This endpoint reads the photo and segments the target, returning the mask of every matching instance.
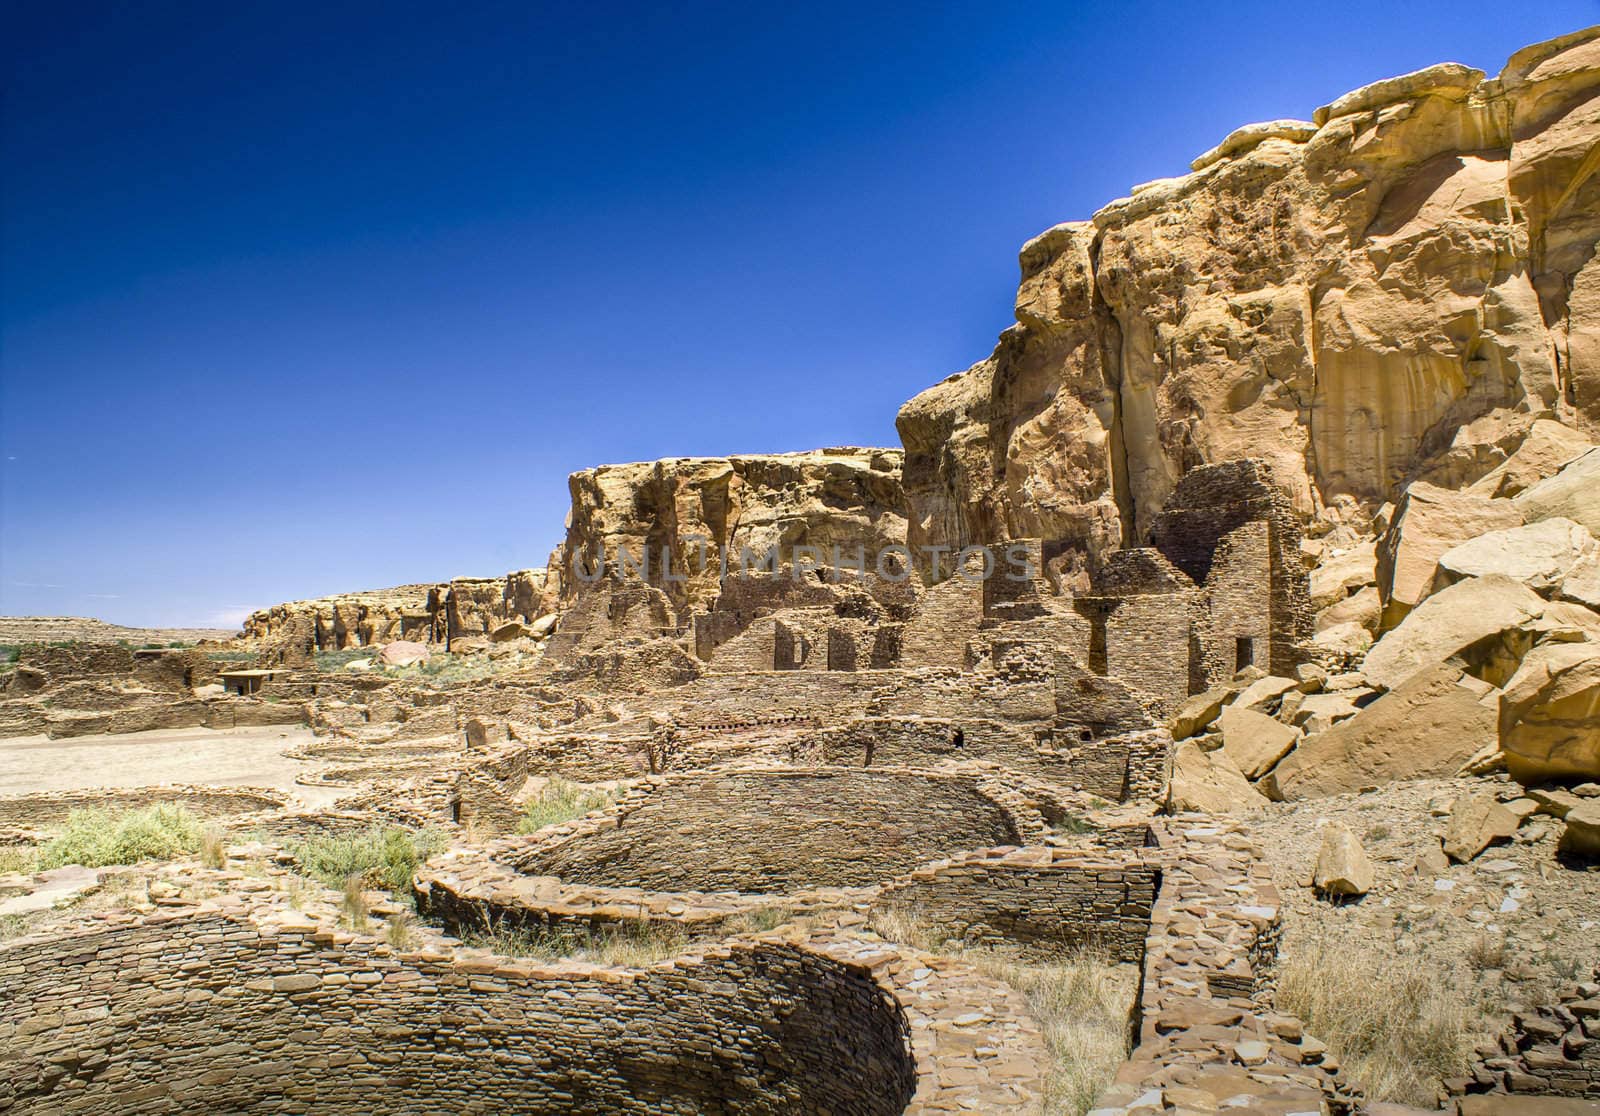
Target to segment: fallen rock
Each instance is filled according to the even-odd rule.
[[[1258,778],[1269,770],[1294,748],[1300,737],[1299,731],[1261,712],[1243,707],[1237,701],[1222,710],[1219,720],[1225,754],[1247,778]]]
[[[1389,528],[1377,546],[1377,583],[1393,623],[1423,600],[1432,588],[1439,558],[1455,546],[1488,531],[1512,528],[1523,524],[1523,515],[1514,503],[1467,492],[1455,492],[1422,482],[1412,483],[1401,500]]]
[[[1595,551],[1596,541],[1587,528],[1569,519],[1554,517],[1519,527],[1489,532],[1452,548],[1439,558],[1434,587],[1435,592],[1459,581],[1491,574],[1502,574],[1540,593],[1550,594],[1581,558]]]
[[[1172,813],[1193,811],[1245,815],[1258,813],[1268,802],[1251,784],[1223,750],[1207,751],[1191,740],[1178,745],[1174,754],[1173,769],[1168,789],[1167,808]]]
[[[1358,662],[1373,644],[1373,637],[1370,631],[1358,623],[1346,622],[1318,631],[1311,641],[1313,652],[1321,659],[1343,665]]]
[[[1453,777],[1462,764],[1487,745],[1496,743],[1498,726],[1498,692],[1447,664],[1437,664],[1412,676],[1395,689],[1319,735],[1307,735],[1259,784],[1264,793],[1275,799],[1294,799],[1350,792],[1403,779]]]
[[[1359,589],[1376,583],[1376,541],[1367,541],[1326,559],[1309,574],[1309,589],[1313,608],[1320,610],[1337,603]]]
[[[1600,643],[1546,642],[1530,651],[1501,694],[1498,727],[1500,741],[1511,776],[1526,786],[1549,780],[1577,778],[1600,778]]]
[[[1557,849],[1562,855],[1590,862],[1600,863],[1600,803],[1587,801],[1566,812],[1565,827]]]
[[[555,628],[558,618],[556,614],[552,613],[534,620],[528,627],[530,634],[537,639],[541,639],[549,635]]]
[[[1512,500],[1527,523],[1560,517],[1582,524],[1592,532],[1600,531],[1600,446],[1582,454],[1553,475],[1539,482],[1518,495]]]
[[[396,640],[383,646],[378,656],[379,661],[385,665],[394,666],[405,666],[415,663],[428,661],[431,653],[426,645],[414,641]]]
[[[1316,615],[1313,629],[1318,632],[1344,624],[1356,624],[1370,633],[1376,633],[1380,625],[1382,613],[1382,599],[1375,586],[1368,586],[1338,602],[1325,608]]]
[[[1492,574],[1459,582],[1428,598],[1373,646],[1363,664],[1363,672],[1374,685],[1393,690],[1418,671],[1466,653],[1479,644],[1529,623],[1543,613],[1545,603],[1529,589],[1504,575]]]
[[[493,629],[489,634],[490,641],[497,644],[532,638],[533,630],[530,625],[526,625],[518,621],[510,621]]]
[[[1308,735],[1324,732],[1335,724],[1356,715],[1361,710],[1352,699],[1362,693],[1357,690],[1307,695],[1295,712],[1290,723],[1300,728]]]
[[[1600,610],[1600,553],[1592,553],[1582,558],[1566,573],[1556,591],[1557,599],[1582,605],[1592,610]]]
[[[1228,705],[1244,709],[1258,709],[1278,700],[1285,694],[1297,688],[1297,681],[1274,676],[1269,676],[1253,682],[1242,690]]]
[[[1507,460],[1469,487],[1468,491],[1476,494],[1502,498],[1513,497],[1557,472],[1566,464],[1582,454],[1593,445],[1590,439],[1570,427],[1549,419],[1541,419],[1534,422],[1522,444]]]
[[[1324,827],[1322,841],[1313,875],[1313,886],[1319,893],[1336,896],[1358,896],[1367,894],[1375,884],[1374,868],[1359,841],[1349,829],[1338,823],[1331,823]]]
[[[1216,720],[1225,704],[1240,692],[1240,687],[1233,685],[1222,685],[1189,697],[1180,705],[1169,722],[1170,733],[1174,740],[1182,740],[1193,736],[1210,725]]]
[[[1464,863],[1471,860],[1492,843],[1498,840],[1506,840],[1515,835],[1521,820],[1490,794],[1482,792],[1470,792],[1459,796],[1452,808],[1446,833],[1443,840],[1443,852],[1455,862]]]

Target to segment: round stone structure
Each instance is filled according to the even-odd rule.
[[[283,928],[206,912],[0,948],[0,998],[11,1007],[0,1027],[0,1110],[15,1114],[216,1112],[435,1113],[861,1114],[903,1113],[918,1087],[910,1024],[896,997],[874,980],[872,969],[776,940],[733,943],[640,970],[433,955],[397,956],[377,941],[310,926]]]
[[[610,811],[529,839],[523,847],[499,853],[500,862],[525,875],[559,878],[565,884],[702,892],[781,893],[826,887],[861,887],[894,877],[921,863],[965,849],[1022,843],[1014,809],[970,775],[918,771],[836,768],[717,769],[657,777]]]

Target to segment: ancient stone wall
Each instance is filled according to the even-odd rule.
[[[1590,978],[1566,990],[1557,1001],[1513,1016],[1510,1027],[1497,1041],[1478,1048],[1470,1076],[1446,1082],[1451,1092],[1460,1096],[1484,1093],[1576,1097],[1588,1097],[1592,1103],[1600,1103],[1600,973],[1593,973]]]
[[[1101,946],[1119,962],[1141,961],[1160,873],[1138,853],[1085,853],[1063,848],[979,849],[920,867],[902,879],[886,884],[872,904],[874,918],[893,911],[969,944],[1018,945],[1050,953],[1087,945]]]
[[[900,1113],[917,1087],[905,1015],[865,969],[777,943],[733,945],[644,971],[549,968],[499,959],[472,962],[417,955],[400,958],[375,941],[197,915],[0,949],[0,998],[11,1007],[0,1027],[8,1071],[0,1079],[0,1105],[15,1113],[278,1112],[287,1106],[315,1112],[578,1111],[629,1113]]]
[[[0,797],[0,833],[24,829],[50,830],[65,822],[72,812],[82,810],[124,811],[162,804],[181,805],[206,819],[236,816],[283,808],[285,800],[281,794],[263,789],[169,785],[129,789],[112,788],[64,792],[42,792]]]
[[[509,860],[524,874],[557,877],[569,883],[712,891],[783,892],[822,886],[857,886],[888,878],[934,857],[964,848],[1019,842],[1019,829],[1010,811],[983,792],[972,777],[855,769],[769,769],[680,774],[655,781],[640,798],[619,804],[615,818],[603,818],[547,841],[535,842]]]

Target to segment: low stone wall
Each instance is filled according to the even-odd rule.
[[[1600,970],[1588,980],[1570,988],[1557,1003],[1513,1016],[1511,1029],[1497,1043],[1478,1048],[1471,1077],[1447,1082],[1450,1092],[1457,1095],[1513,1093],[1587,1098],[1600,1106]]]
[[[1040,747],[1055,750],[1076,788],[1116,802],[1139,800],[1162,801],[1168,779],[1172,742],[1170,736],[1163,728],[1103,738],[1095,737],[1090,730],[1071,725],[1062,725],[1039,731],[1037,737]]]
[[[1142,855],[1162,872],[1145,948],[1135,1049],[1093,1106],[1103,1116],[1130,1116],[1166,1107],[1194,1111],[1350,1113],[1360,1098],[1338,1073],[1323,1064],[1327,1047],[1305,1032],[1301,1020],[1274,1011],[1270,974],[1280,932],[1279,902],[1270,869],[1242,826],[1211,817],[1182,816],[1151,825],[1154,846]]]
[[[283,895],[226,894],[141,918],[112,912],[62,937],[23,939],[0,946],[0,1044],[7,1072],[0,1076],[0,1110],[15,1114],[225,1112],[489,1113],[511,1111],[677,1114],[849,1114],[982,1112],[1035,1116],[1041,1111],[1043,1044],[1019,994],[964,965],[891,946],[858,932],[861,920],[793,938],[765,935],[701,948],[644,970],[505,958],[442,941],[401,953],[374,936],[348,933],[282,906]]]
[[[826,886],[862,886],[895,876],[935,857],[968,848],[1022,843],[1017,817],[969,775],[892,770],[767,768],[702,772],[652,777],[609,811],[532,838],[524,852],[507,855],[507,862],[526,875],[559,877],[563,882],[662,889],[772,893]]]
[[[275,933],[224,916],[177,920],[0,952],[0,995],[10,1006],[0,1039],[9,1051],[0,1100],[15,1113],[226,1111],[406,1112],[597,1111],[624,1113],[899,1113],[912,1096],[915,1078],[904,1014],[867,972],[781,943],[733,945],[640,972],[563,971],[505,961],[453,964],[447,958],[395,957],[365,941],[318,941],[314,935]]]
[[[187,785],[165,785],[130,789],[106,788],[65,792],[49,792],[0,797],[0,836],[23,830],[48,830],[60,826],[74,810],[124,811],[162,804],[173,804],[185,807],[203,818],[232,818],[255,813],[280,810],[285,804],[285,797],[272,791],[258,788],[223,788]]]
[[[1117,961],[1136,962],[1142,959],[1159,877],[1158,870],[1139,852],[1093,854],[1046,846],[1015,849],[985,849],[923,866],[902,879],[885,885],[871,907],[875,919],[891,912],[937,928],[949,936],[973,944],[1000,945],[1013,944],[1053,951],[1091,944],[1103,946]]]

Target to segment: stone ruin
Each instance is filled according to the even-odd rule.
[[[991,357],[908,402],[897,421],[905,450],[856,447],[604,466],[574,474],[566,539],[544,568],[289,603],[251,615],[241,640],[144,656],[116,646],[26,647],[0,698],[0,732],[58,737],[165,727],[305,723],[296,795],[262,788],[130,787],[0,799],[0,839],[20,847],[47,842],[74,808],[176,802],[248,834],[249,874],[183,860],[132,904],[57,912],[0,946],[0,1113],[255,1111],[1044,1114],[1053,1049],[1025,994],[973,957],[1047,963],[1088,945],[1136,971],[1123,1058],[1093,1101],[1096,1115],[1357,1113],[1364,1097],[1329,1048],[1280,1005],[1275,971],[1285,904],[1244,815],[1315,774],[1341,790],[1366,785],[1367,742],[1427,720],[1454,738],[1435,770],[1390,747],[1395,776],[1454,774],[1512,693],[1532,709],[1551,690],[1538,746],[1566,747],[1564,714],[1587,700],[1593,583],[1525,592],[1513,633],[1466,631],[1425,674],[1379,683],[1363,645],[1462,572],[1442,565],[1459,507],[1522,524],[1523,489],[1553,477],[1597,420],[1593,344],[1593,108],[1600,37],[1589,31],[1519,52],[1498,79],[1448,65],[1355,91],[1304,121],[1241,128],[1179,178],[1155,183],[1024,246],[1015,318]],[[1449,1087],[1467,1114],[1525,1096],[1596,1098],[1596,983],[1580,983],[1557,1003],[1526,1012]],[[298,874],[296,841],[377,825],[441,832],[448,843],[359,923]],[[673,955],[639,963],[519,956],[496,948],[506,930],[572,945],[642,929],[672,934]],[[465,677],[330,665],[330,655],[402,641],[424,644]],[[523,825],[558,779],[604,790],[603,805],[543,826]],[[73,881],[5,876],[0,901],[40,910]],[[1580,520],[1596,474],[1585,465],[1540,498]],[[1434,329],[1442,287],[1467,299],[1466,340]],[[248,696],[213,690],[228,662],[273,672]],[[1600,833],[1600,814],[1568,792],[1560,804],[1570,834]],[[979,577],[987,552],[1019,554],[1028,577]],[[1189,765],[1210,776],[1217,799],[1174,794]],[[1526,654],[1544,681],[1468,660]],[[1377,352],[1361,338],[1398,322],[1404,343]],[[1482,291],[1497,291],[1497,320],[1477,312]]]

